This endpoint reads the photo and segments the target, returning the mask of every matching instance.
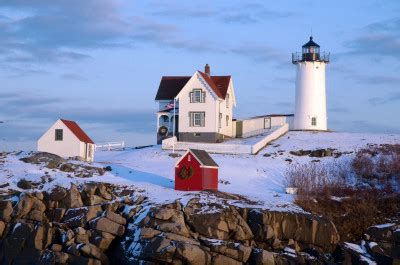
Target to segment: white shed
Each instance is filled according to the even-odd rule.
[[[76,122],[62,119],[59,119],[39,138],[38,143],[38,151],[52,153],[58,155],[62,157],[80,157],[86,161],[92,162],[94,158],[94,142],[90,138],[80,127]]]

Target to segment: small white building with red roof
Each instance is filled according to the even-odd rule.
[[[72,157],[79,157],[85,161],[92,162],[94,158],[95,144],[91,139],[82,129],[78,124],[74,121],[59,119],[40,137],[37,143],[38,147],[38,151],[51,153],[65,158]]]
[[[158,143],[174,134],[179,141],[192,142],[220,142],[227,138],[234,137],[233,132],[233,109],[236,105],[236,100],[231,76],[215,76],[211,75],[210,68],[207,63],[204,72],[200,71],[196,71],[192,76],[163,76],[161,80],[155,100],[159,103],[159,109],[157,116]]]

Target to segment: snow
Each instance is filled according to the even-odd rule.
[[[218,184],[220,191],[241,195],[254,202],[249,205],[254,208],[267,208],[272,210],[295,211],[301,211],[301,209],[293,203],[294,195],[285,193],[284,178],[285,171],[290,163],[286,159],[291,159],[295,163],[306,163],[316,159],[306,156],[296,156],[289,154],[289,151],[306,150],[312,150],[322,148],[333,148],[342,152],[353,152],[370,144],[394,144],[400,142],[400,135],[347,133],[331,132],[289,132],[266,147],[256,155],[239,154],[235,155],[221,154],[210,154],[219,166],[219,180],[226,182]],[[97,151],[95,155],[95,162],[92,166],[111,166],[113,171],[107,172],[102,176],[95,176],[88,178],[80,178],[72,176],[68,173],[45,168],[41,165],[35,165],[22,162],[18,159],[27,155],[27,153],[7,155],[4,163],[0,163],[0,183],[9,183],[8,187],[1,190],[9,189],[20,190],[16,185],[21,178],[37,182],[42,182],[42,176],[46,175],[54,180],[43,184],[42,190],[48,190],[56,186],[69,187],[71,183],[77,184],[90,181],[111,183],[142,191],[142,195],[146,196],[154,203],[168,203],[180,198],[182,203],[187,203],[191,198],[196,197],[203,201],[212,202],[219,199],[207,193],[174,191],[174,165],[179,158],[174,158],[169,155],[173,151],[163,151],[159,145],[140,149],[129,149],[118,151]],[[337,158],[330,157],[320,158],[321,162],[335,160],[346,159],[355,154],[347,154]],[[239,201],[231,201],[232,204],[247,206],[247,202]],[[210,208],[203,211],[215,211]],[[145,215],[145,208],[141,211]],[[271,155],[265,158],[264,154]],[[182,154],[185,152],[176,152]]]
[[[395,223],[385,223],[387,224],[374,225],[373,227],[380,229],[388,228],[392,227],[396,225]]]

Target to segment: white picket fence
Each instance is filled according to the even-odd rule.
[[[124,141],[119,141],[121,142],[111,142],[105,143],[95,144],[95,150],[106,150],[110,151],[114,149],[121,149],[125,147],[125,145]]]

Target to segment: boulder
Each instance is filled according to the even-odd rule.
[[[130,251],[134,252],[135,257],[140,259],[156,261],[166,263],[171,263],[175,255],[176,247],[170,240],[162,237],[155,237],[150,240],[146,240],[141,242],[133,242],[129,248],[129,252]]]
[[[184,264],[196,265],[211,264],[211,255],[209,252],[205,251],[199,246],[181,242],[175,244],[176,246],[176,252],[175,256],[181,260],[184,261]]]
[[[49,200],[54,201],[59,201],[63,199],[67,196],[67,190],[65,188],[61,187],[57,187],[53,189],[48,196],[47,196]]]
[[[246,246],[242,244],[238,243],[229,242],[220,240],[201,238],[201,240],[206,246],[210,248],[211,251],[218,253],[244,263],[247,262],[249,258],[252,251],[251,247]]]
[[[201,205],[191,200],[185,208],[186,219],[190,227],[203,236],[210,238],[215,238],[223,240],[227,240],[229,239],[242,241],[251,239],[253,238],[253,234],[247,223],[233,206],[227,207],[223,207],[220,205],[213,206],[217,209],[213,209],[209,212],[203,210]]]
[[[278,255],[275,253],[271,252],[261,249],[253,249],[249,262],[250,263],[256,265],[275,265],[275,257]]]
[[[112,221],[109,219],[105,217],[99,217],[89,222],[90,223],[90,227],[93,229],[104,232],[107,232],[114,235],[121,236],[123,235],[125,231],[125,227],[117,223]]]
[[[105,211],[103,216],[111,220],[112,221],[121,225],[125,225],[126,223],[126,219],[120,215],[117,214],[111,211],[107,210],[108,211]]]
[[[76,185],[72,184],[70,189],[67,193],[66,197],[64,198],[64,202],[67,208],[78,208],[83,206],[83,202],[82,201],[81,196],[78,189]]]
[[[0,238],[2,238],[4,230],[5,230],[6,224],[2,221],[0,221]]]
[[[10,221],[12,212],[13,212],[13,207],[11,201],[7,201],[3,200],[4,201],[0,201],[0,220],[2,220],[8,222]]]
[[[225,256],[223,255],[217,254],[213,259],[212,265],[242,265],[243,263],[233,259]]]
[[[108,258],[99,248],[92,244],[88,243],[87,244],[83,244],[79,249],[82,254],[90,258],[94,258],[100,260],[102,264],[107,265],[105,264],[109,264],[109,262]]]
[[[88,206],[86,207],[68,209],[65,213],[62,220],[63,223],[70,227],[84,227],[88,221],[89,221],[97,217],[102,211],[101,207],[99,206]]]
[[[19,201],[17,205],[16,210],[14,214],[16,218],[21,218],[25,216],[31,211],[33,204],[33,198],[29,195],[25,193],[23,193],[20,197]]]

